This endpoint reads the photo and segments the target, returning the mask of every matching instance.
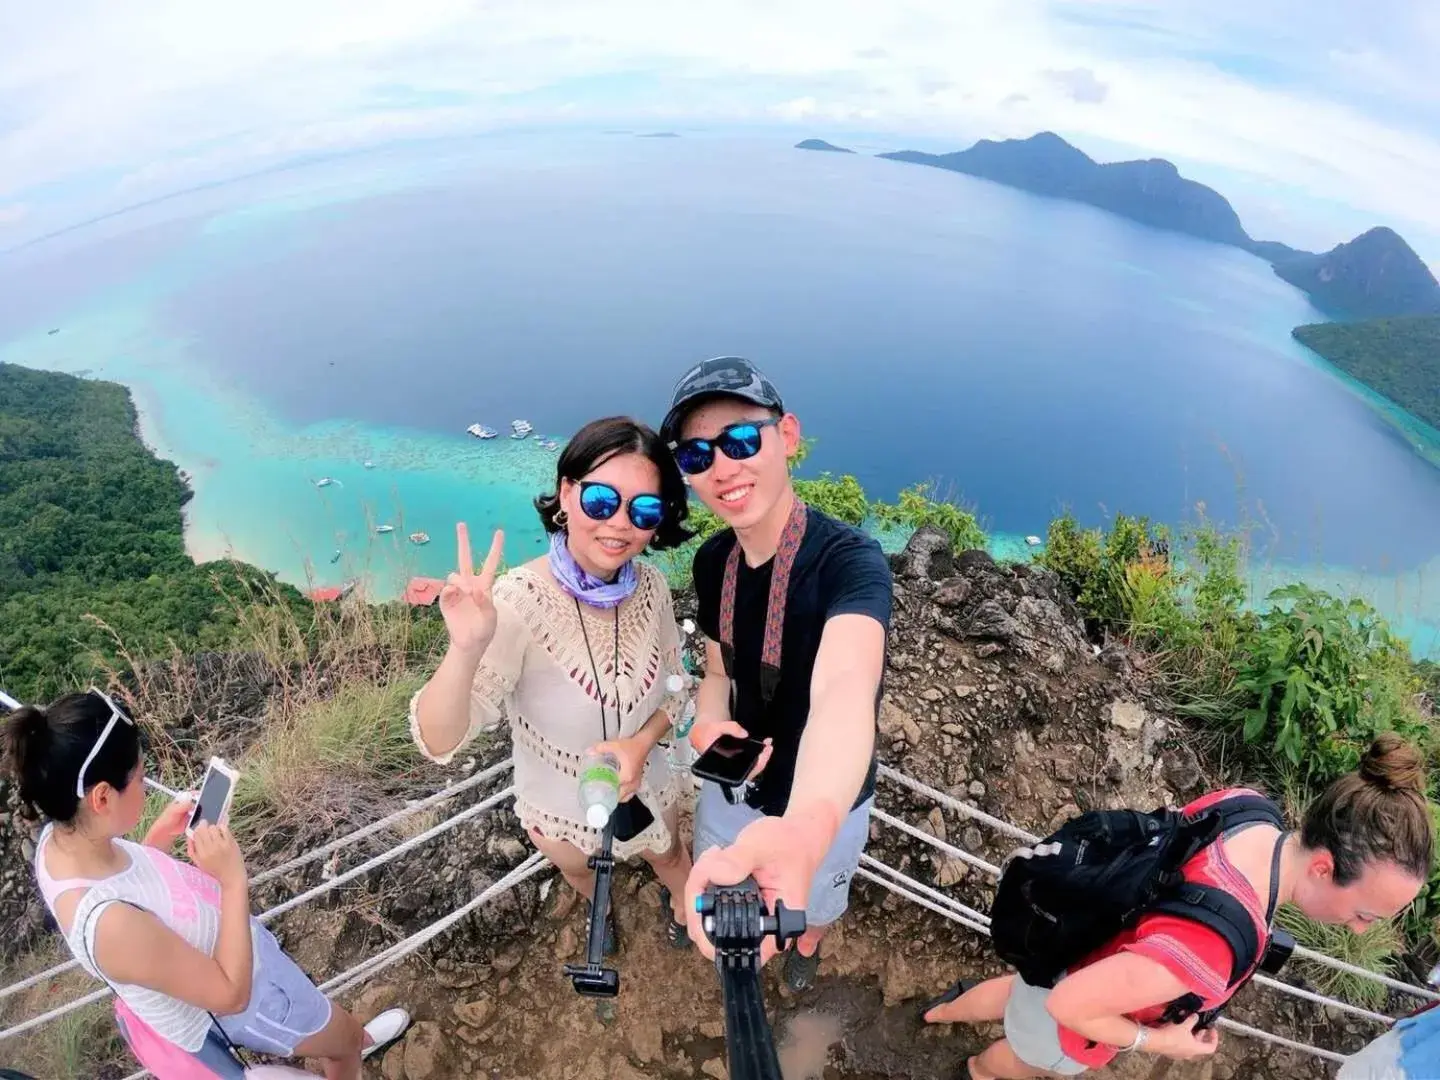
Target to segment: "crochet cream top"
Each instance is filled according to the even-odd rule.
[[[468,730],[457,747],[440,756],[427,751],[419,730],[415,694],[410,707],[411,734],[424,756],[448,764],[481,730],[508,719],[512,732],[516,813],[524,827],[536,829],[547,838],[568,841],[588,854],[597,850],[601,833],[585,824],[578,801],[578,767],[585,750],[602,740],[601,705],[605,715],[605,738],[633,736],[660,709],[675,723],[680,718],[684,695],[666,690],[667,679],[682,673],[679,638],[669,587],[660,570],[637,562],[638,584],[633,594],[613,610],[578,605],[541,570],[521,566],[506,573],[494,584],[497,630],[474,677]],[[646,803],[656,820],[630,841],[615,841],[613,854],[622,859],[646,850],[666,853],[675,839],[664,818],[680,801],[684,789],[662,746],[650,754],[637,798]],[[619,670],[615,669],[617,615]],[[619,733],[616,729],[616,701],[619,705]]]

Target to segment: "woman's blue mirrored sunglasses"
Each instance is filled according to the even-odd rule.
[[[608,520],[618,512],[623,501],[619,492],[612,486],[603,482],[580,481],[580,507],[587,517],[599,521]],[[664,517],[664,501],[658,494],[640,494],[631,498],[626,506],[628,518],[636,528],[647,531],[657,529]]]
[[[717,448],[733,461],[745,460],[755,456],[760,451],[762,429],[779,423],[780,418],[774,416],[765,419],[745,421],[726,426],[714,439],[691,438],[678,443],[673,447],[676,463],[683,473],[693,475],[703,473],[713,465],[715,452]]]

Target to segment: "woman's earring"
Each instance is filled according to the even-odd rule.
[[[558,510],[553,517],[553,521],[557,528],[564,529],[568,524],[568,514],[563,508]]]

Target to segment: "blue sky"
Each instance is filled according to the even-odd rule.
[[[243,4],[187,0],[69,0],[0,6],[0,248],[125,205],[298,157],[419,137],[548,125],[685,127],[864,137],[869,145],[959,148],[980,137],[1015,137],[1053,129],[1099,158],[1164,156],[1231,197],[1252,235],[1321,250],[1381,222],[1399,230],[1434,267],[1440,259],[1440,4],[1431,0],[943,0],[745,0],[703,5],[647,0],[251,0]]]

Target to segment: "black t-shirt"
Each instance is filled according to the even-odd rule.
[[[737,575],[733,675],[735,695],[732,717],[755,739],[773,738],[773,754],[749,798],[749,804],[769,815],[783,814],[789,801],[801,736],[809,719],[811,680],[824,626],[829,617],[857,612],[877,619],[888,630],[892,604],[892,580],[889,565],[878,543],[862,531],[809,507],[807,525],[790,577],[784,617],[779,685],[767,706],[760,695],[759,672],[773,560],[752,570],[741,556]],[[698,626],[708,638],[720,642],[719,609],[726,560],[736,541],[734,531],[727,529],[707,540],[694,556],[693,573],[698,599]],[[856,806],[874,792],[876,765],[874,750]],[[876,709],[882,693],[877,687]]]

